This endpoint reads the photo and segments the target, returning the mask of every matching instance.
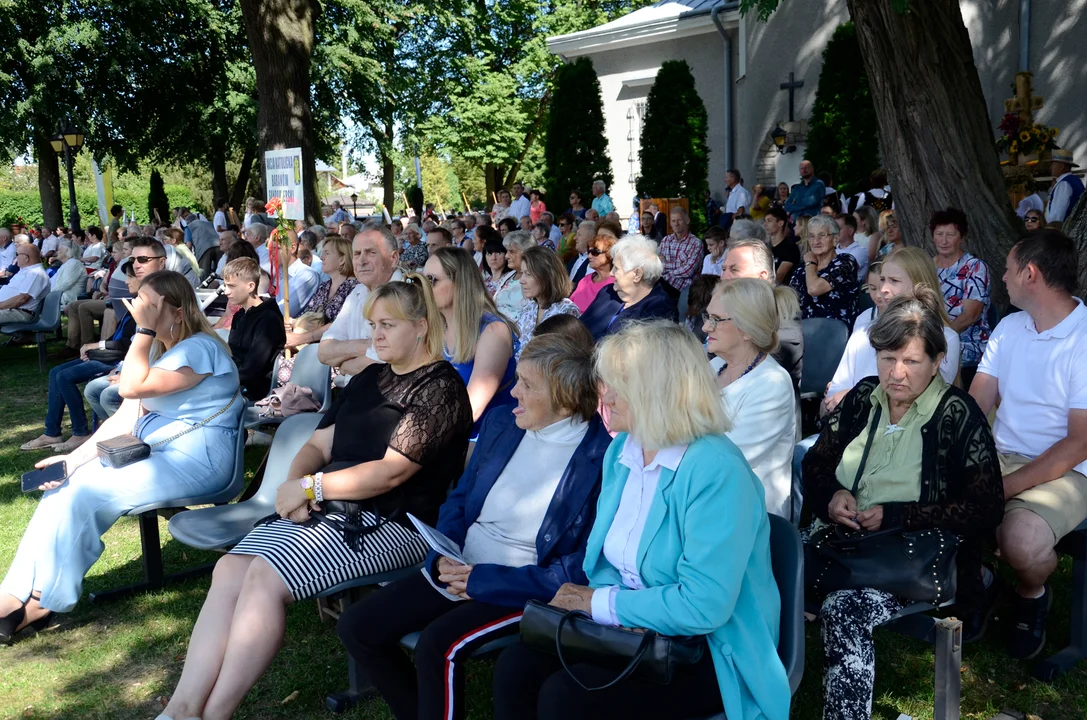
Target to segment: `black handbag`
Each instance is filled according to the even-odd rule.
[[[125,360],[126,350],[104,348],[106,349],[93,348],[87,351],[87,356],[89,360],[100,362],[104,364],[115,365]]]
[[[527,604],[520,622],[521,642],[528,647],[557,656],[568,674],[584,690],[591,692],[607,689],[630,677],[661,684],[670,684],[677,665],[693,665],[701,659],[706,647],[706,636],[663,636],[652,630],[638,631],[595,623],[588,613],[579,610],[567,611],[532,599]],[[616,678],[602,686],[592,687],[586,685],[571,669],[571,664],[586,663],[618,671]]]
[[[227,404],[220,410],[206,419],[189,427],[166,439],[150,445],[135,435],[135,427],[132,434],[120,435],[97,443],[98,454],[102,461],[111,468],[118,469],[145,459],[149,457],[152,449],[169,443],[205,425],[228,410],[240,394],[238,389]],[[142,402],[140,406],[142,414]]]
[[[957,589],[957,554],[959,539],[957,535],[938,529],[907,531],[901,528],[887,528],[874,532],[849,530],[837,523],[814,532],[805,546],[805,583],[810,597],[821,598],[837,590],[874,588],[908,600],[939,605],[954,597]],[[851,492],[856,495],[882,409],[878,403]]]

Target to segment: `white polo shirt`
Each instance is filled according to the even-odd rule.
[[[20,309],[32,312],[36,309],[38,302],[51,290],[51,279],[40,265],[36,263],[27,267],[23,267],[13,276],[8,284],[0,287],[0,302],[8,300],[21,294],[26,294],[31,297],[28,301],[19,306]]]
[[[322,341],[327,340],[345,341],[350,340],[367,340],[371,338],[371,327],[362,313],[370,291],[365,285],[359,283],[346,299],[339,314],[322,337]],[[400,281],[404,279],[401,271],[396,269],[389,281]],[[366,352],[367,357],[375,361],[380,362],[372,346]]]
[[[1032,318],[1025,312],[1014,313],[1003,319],[992,332],[977,371],[997,378],[1000,397],[994,428],[996,447],[1002,454],[1017,454],[1034,459],[1068,435],[1068,411],[1087,408],[1087,307],[1076,297],[1077,308],[1056,326],[1042,333],[1037,332]],[[1073,469],[1087,476],[1087,460]]]

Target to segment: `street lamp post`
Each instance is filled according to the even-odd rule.
[[[352,213],[353,217],[357,218],[357,199],[358,197],[356,193],[352,193],[350,197],[352,201],[353,209]]]
[[[80,218],[76,198],[73,173],[74,155],[79,152],[84,143],[84,132],[69,124],[55,136],[50,139],[51,146],[58,155],[63,156],[66,167],[70,200],[70,208],[69,221],[71,232],[80,232]]]

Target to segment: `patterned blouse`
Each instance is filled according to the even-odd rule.
[[[519,344],[515,353],[515,358],[519,360],[522,351],[534,335],[535,328],[538,324],[537,319],[539,307],[535,299],[526,302],[518,319],[519,333]],[[569,298],[565,298],[559,302],[551,305],[544,312],[544,316],[540,322],[558,314],[567,314],[577,318],[582,314],[579,309]]]
[[[976,366],[982,358],[990,333],[987,316],[990,305],[990,285],[989,270],[985,262],[969,253],[964,252],[961,258],[948,268],[936,268],[949,315],[953,320],[961,315],[967,300],[974,300],[983,303],[983,310],[977,321],[960,333],[961,364],[965,366]]]
[[[346,299],[359,283],[354,277],[346,279],[341,283],[334,296],[330,298],[331,279],[324,281],[320,285],[303,310],[303,313],[318,312],[324,312],[326,324],[334,321],[340,312]]]
[[[413,245],[406,245],[401,254],[400,261],[401,265],[411,270],[421,270],[428,258],[427,246],[424,243],[420,242]]]
[[[817,297],[810,296],[807,291],[806,267],[803,263],[795,269],[790,280],[790,285],[798,294],[803,318],[821,317],[837,319],[847,324],[851,324],[856,313],[855,309],[857,290],[857,261],[852,255],[844,253],[835,256],[825,268],[817,271],[817,275],[831,284],[831,290]]]

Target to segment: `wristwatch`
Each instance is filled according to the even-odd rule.
[[[147,335],[153,338],[157,335],[155,331],[149,328],[137,327],[134,334],[140,334]]]
[[[305,492],[307,499],[315,502],[316,498],[314,491],[314,477],[311,475],[306,475],[299,479],[299,483]]]

